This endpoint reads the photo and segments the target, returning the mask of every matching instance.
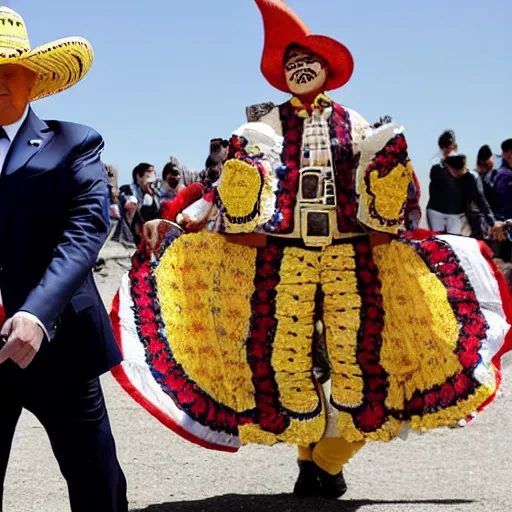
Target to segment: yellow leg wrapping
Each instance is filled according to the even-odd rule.
[[[313,448],[313,460],[318,467],[332,475],[336,475],[341,472],[344,465],[364,446],[365,442],[359,442],[351,443],[342,438],[324,438]]]
[[[298,460],[301,461],[313,461],[313,448],[310,446],[298,446]]]

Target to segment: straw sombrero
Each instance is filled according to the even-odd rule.
[[[283,69],[283,65],[286,52],[291,44],[299,45],[322,57],[328,65],[329,75],[325,90],[334,90],[346,84],[349,80],[353,72],[354,64],[353,58],[349,50],[341,43],[329,37],[318,35],[314,35],[298,16],[281,0],[255,0],[261,12],[263,18],[265,35],[265,41],[261,66],[262,73],[272,86],[284,92],[289,92]]]
[[[21,16],[8,7],[0,6],[0,64],[15,64],[20,65],[33,71],[38,75],[29,100],[34,101],[57,93],[69,88],[81,80],[86,74],[90,68],[93,60],[93,48],[87,40],[77,37],[64,38],[36,48],[31,50],[25,23]]]

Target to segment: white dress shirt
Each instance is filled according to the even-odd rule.
[[[2,170],[9,150],[12,143],[28,114],[29,106],[27,106],[20,119],[14,123],[4,126],[3,127],[8,139],[4,138],[0,139],[0,168]],[[49,341],[48,333],[42,322],[32,314],[24,311],[19,311],[14,316],[16,317],[23,316],[36,322],[40,326]],[[2,303],[1,292],[0,290],[0,303]]]

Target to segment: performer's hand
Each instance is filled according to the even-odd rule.
[[[20,368],[25,369],[30,365],[41,346],[44,336],[42,328],[32,319],[21,316],[15,316],[6,321],[2,328],[1,333],[3,336],[7,337],[7,341],[0,351],[0,364],[4,363],[6,360],[10,359],[17,364]]]
[[[159,226],[162,221],[160,219],[156,219],[151,221],[146,222],[143,227],[143,236],[151,250],[156,250],[158,245],[160,236],[159,235]]]

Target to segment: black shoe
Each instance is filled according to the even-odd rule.
[[[343,471],[334,476],[326,472],[317,466],[315,465],[318,479],[320,483],[320,495],[329,499],[337,499],[343,496],[347,491],[347,486],[343,475]]]
[[[299,467],[299,475],[294,487],[294,495],[301,497],[313,497],[319,495],[321,491],[320,483],[318,475],[318,467],[311,461],[298,461]]]

